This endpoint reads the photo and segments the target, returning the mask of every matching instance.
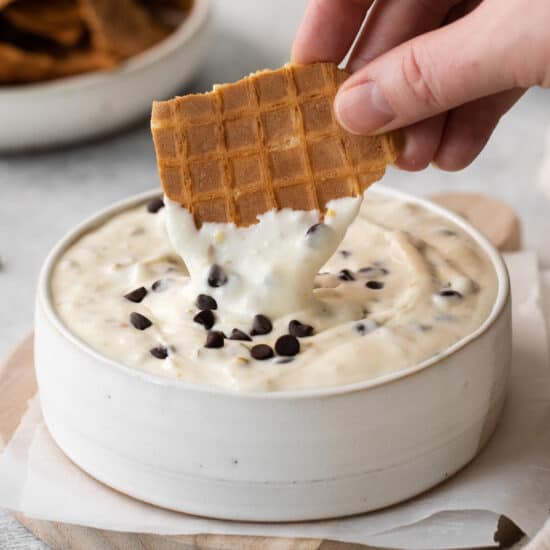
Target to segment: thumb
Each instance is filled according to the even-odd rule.
[[[335,111],[341,125],[352,133],[365,134],[380,132],[406,126],[449,110],[459,105],[516,86],[513,61],[510,56],[505,29],[507,25],[502,13],[489,13],[480,6],[477,10],[447,26],[415,38],[387,52],[362,68],[343,83],[335,99]]]

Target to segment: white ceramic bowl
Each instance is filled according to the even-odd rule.
[[[150,111],[152,100],[168,98],[181,88],[195,74],[207,51],[208,43],[209,0],[195,0],[189,15],[175,31],[164,40],[147,50],[131,58],[112,71],[101,71],[34,84],[0,87],[0,152],[10,152],[69,144],[108,133],[129,124]]]
[[[489,256],[498,277],[498,293],[493,309],[481,327],[442,354],[403,371],[369,381],[327,389],[248,394],[196,386],[176,380],[158,377],[124,366],[97,353],[73,335],[61,322],[51,304],[49,285],[53,267],[64,250],[80,236],[115,213],[144,201],[151,193],[126,200],[88,220],[65,237],[48,256],[40,277],[36,307],[35,364],[45,421],[55,441],[72,460],[93,477],[126,494],[163,507],[200,515],[238,520],[287,521],[327,518],[364,512],[400,502],[439,483],[468,463],[480,450],[494,430],[504,400],[511,352],[511,321],[508,273],[499,254],[476,230],[455,215],[427,201],[376,186],[379,193],[421,205],[462,227]]]

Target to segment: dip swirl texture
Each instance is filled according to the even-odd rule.
[[[97,351],[128,366],[195,384],[220,387],[246,392],[276,391],[337,386],[374,378],[410,367],[443,351],[478,328],[490,313],[496,297],[496,275],[488,257],[462,229],[420,206],[369,193],[340,245],[337,238],[323,240],[322,251],[330,257],[314,277],[313,289],[300,278],[303,295],[297,294],[283,303],[281,295],[270,303],[269,272],[261,263],[267,259],[259,253],[254,277],[241,285],[235,300],[224,303],[223,286],[231,284],[232,268],[216,257],[216,240],[225,240],[212,227],[208,239],[212,239],[211,264],[189,267],[199,274],[192,283],[187,268],[168,238],[165,221],[169,208],[139,206],[119,213],[78,240],[63,254],[54,270],[51,283],[53,302],[60,318],[70,331]],[[294,274],[301,273],[296,254],[291,253],[298,244],[284,234],[276,251],[282,281],[291,281]],[[318,230],[300,212],[282,211],[287,223],[304,224],[299,238],[312,240]],[[344,234],[338,218],[355,214],[353,204],[343,208],[335,207],[335,232]],[[184,259],[186,242],[174,242]],[[245,292],[253,281],[255,292]],[[321,266],[322,254],[313,255]],[[205,348],[208,338],[213,345]]]

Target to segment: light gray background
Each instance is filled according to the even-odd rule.
[[[32,327],[34,288],[39,268],[50,247],[71,227],[100,208],[122,198],[158,186],[154,153],[147,120],[142,120],[134,128],[108,138],[69,149],[0,159],[0,340],[0,357],[4,356]],[[471,189],[490,193],[510,203],[520,214],[526,230],[526,245],[538,251],[544,264],[550,265],[550,203],[536,188],[534,182],[543,151],[543,136],[550,119],[550,91],[531,90],[517,107],[504,118],[485,151],[471,167],[459,173],[451,174],[432,169],[416,174],[391,170],[383,182],[420,195],[443,190]],[[259,68],[279,66],[288,59],[290,45],[306,0],[280,0],[276,2],[260,2],[253,0],[213,0],[215,32],[208,59],[203,70],[188,91],[207,91],[213,83],[233,80]],[[0,510],[0,550],[17,549],[33,550],[47,548],[16,523],[7,512]]]

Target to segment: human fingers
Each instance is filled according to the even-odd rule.
[[[461,106],[450,112],[448,116],[447,121],[439,147],[435,154],[433,160],[435,165],[445,170],[454,171],[462,169],[469,165],[479,154],[486,144],[500,119],[521,97],[525,93],[525,89],[515,88],[495,95],[479,99]]]
[[[458,4],[461,0],[376,0],[369,13],[367,19],[359,37],[351,53],[347,66],[349,72],[354,72],[380,55],[402,43],[415,37],[437,28],[445,21],[451,9]]]
[[[482,4],[478,9],[451,24],[413,39],[387,52],[352,75],[341,87],[335,99],[335,111],[341,124],[353,133],[368,134],[406,126],[449,110],[462,104],[517,86],[517,63],[511,63],[508,39],[501,30],[511,24],[507,20],[487,25],[487,14],[481,10]]]
[[[367,12],[374,0],[309,0],[308,4],[296,35],[291,52],[291,60],[300,63],[326,62],[330,61],[340,63],[350,48],[359,30]]]
[[[404,146],[398,158],[396,159],[395,164],[398,168],[409,171],[418,171],[427,167],[432,161],[439,147],[445,124],[446,114],[439,115],[423,120],[403,129],[404,137]]]

